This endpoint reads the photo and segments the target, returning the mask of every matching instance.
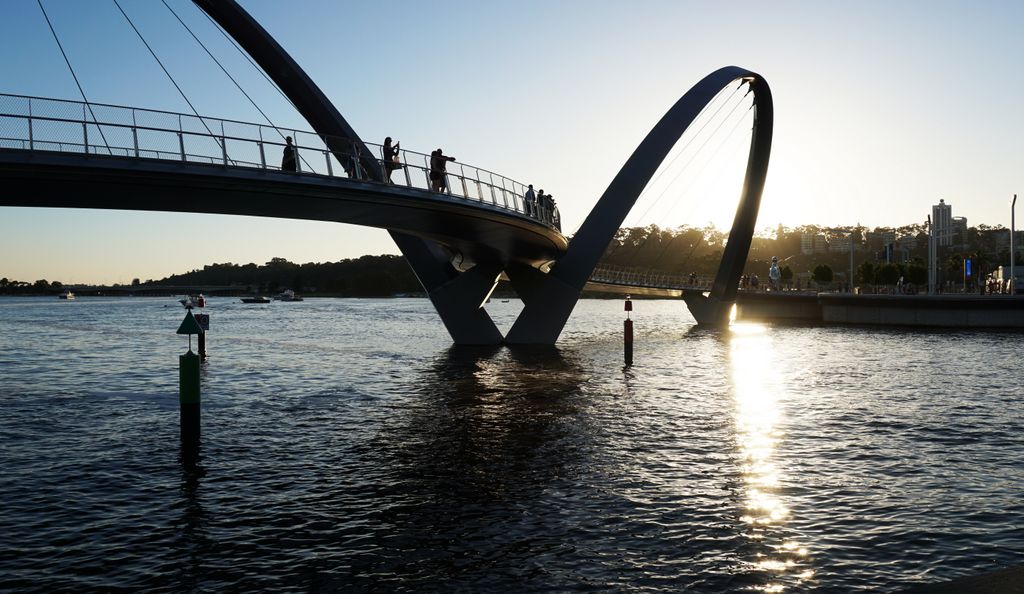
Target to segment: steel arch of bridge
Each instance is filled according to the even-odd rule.
[[[684,293],[684,299],[699,324],[718,325],[727,323],[730,310],[735,301],[740,277],[750,248],[769,162],[773,127],[773,106],[770,88],[762,76],[740,67],[728,66],[707,75],[679,99],[648,134],[615,177],[572,240],[567,251],[548,275],[542,276],[536,271],[519,270],[523,280],[516,288],[527,304],[505,339],[512,344],[554,343],[572,311],[584,286],[607,246],[644,189],[671,149],[701,112],[723,88],[737,81],[749,85],[754,95],[754,122],[744,182],[739,203],[720,266],[709,294],[695,291]],[[515,286],[517,278],[511,270],[509,276]]]
[[[547,272],[515,262],[479,262],[465,273],[455,269],[442,245],[415,236],[394,231],[390,233],[416,274],[456,344],[554,344],[567,321],[589,277],[611,239],[667,154],[704,108],[726,86],[738,80],[750,85],[754,98],[754,123],[744,183],[737,211],[721,263],[710,293],[688,293],[683,296],[698,323],[711,325],[726,324],[750,246],[769,163],[773,125],[773,109],[770,88],[762,76],[734,65],[710,73],[679,99],[644,139],[610,184],[570,244],[567,253]],[[192,0],[243,47],[284,92],[317,133],[327,138],[347,138],[361,146],[363,142],[313,81],[284,50],[235,0]],[[483,307],[504,271],[526,306],[504,338]],[[375,161],[363,164],[375,179],[384,176]]]

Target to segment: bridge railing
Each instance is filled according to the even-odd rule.
[[[367,159],[375,159],[383,170],[393,169],[387,183],[426,190],[432,190],[430,155],[404,149],[399,151],[399,164],[385,163],[382,145],[366,143],[367,155],[350,139],[325,138],[315,133],[239,121],[132,107],[6,94],[0,94],[0,148],[21,150],[65,152],[165,160],[267,170],[280,170],[286,135],[292,137],[297,157],[297,174],[342,177],[376,184],[363,165]],[[556,206],[525,203],[526,185],[488,170],[459,162],[445,162],[443,193],[455,199],[484,204],[530,217],[560,230],[560,216]],[[350,150],[341,152],[341,160],[328,147],[328,139],[332,146],[351,146]]]
[[[609,265],[595,267],[590,277],[590,281],[617,285],[665,289],[703,289],[710,288],[713,282],[713,278],[694,275],[677,275],[656,271]]]

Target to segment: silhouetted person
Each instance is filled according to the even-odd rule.
[[[537,199],[532,184],[528,184],[528,188],[523,197],[525,213],[529,216],[533,216]]]
[[[294,146],[292,143],[292,137],[288,136],[286,138],[286,144],[283,150],[281,169],[283,171],[289,171],[293,172],[297,171],[296,151]]]
[[[448,161],[453,161],[457,160],[453,157],[443,155],[442,149],[439,149],[431,153],[430,170],[431,189],[437,192],[448,191],[446,175],[446,165]]]
[[[539,215],[542,220],[550,222],[553,217],[554,205],[553,196],[550,194],[546,194],[541,190],[538,197]]]
[[[394,170],[401,167],[399,158],[400,142],[396,142],[392,147],[392,137],[386,137],[382,149],[383,163],[386,181],[391,184],[391,175]]]
[[[538,192],[537,199],[533,216],[539,219],[545,219],[545,210],[547,199],[543,189],[539,189]]]

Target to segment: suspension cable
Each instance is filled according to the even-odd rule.
[[[216,136],[206,123],[204,119],[198,112],[181,88],[159,58],[155,52],[145,39],[139,30],[121,6],[117,0],[113,0],[114,3],[136,33],[140,39],[183,98],[203,126],[218,145],[223,146]]]
[[[266,73],[259,65],[255,63],[245,50],[243,50],[233,38],[208,14],[204,11],[201,11],[214,26],[229,42],[249,63],[282,97],[298,111],[300,111],[294,103]]]
[[[669,163],[645,186],[645,190],[641,193],[642,197],[648,188],[652,188],[655,182],[663,176],[674,163],[685,151],[693,141],[697,139],[705,129],[718,115],[721,111],[733,98],[743,84],[742,82],[717,108],[695,133],[691,135]],[[709,138],[713,137],[726,119],[730,117],[735,109],[740,103],[737,103],[709,135],[705,137],[701,144],[675,175],[666,187],[646,208],[638,218],[643,219],[656,204],[663,198],[668,187],[686,170],[703,148]]]
[[[660,167],[656,175],[649,181],[641,195],[641,196],[661,178],[697,137],[699,137],[708,124],[716,117],[721,110],[735,95],[744,83],[742,81],[728,96],[724,101],[720,103],[713,114],[703,122],[702,126],[697,131],[691,135],[664,167]],[[705,105],[694,119],[695,120],[701,117],[717,100],[725,91],[727,87],[723,87],[715,96],[712,100]]]
[[[270,125],[276,129],[276,126],[238,82],[226,69],[201,40],[196,35],[192,30],[170,6],[165,0],[160,0],[164,5],[206,53],[246,98],[257,110]]]
[[[654,200],[650,202],[638,218],[642,221],[653,207],[659,203],[673,183],[688,168],[710,139],[715,136],[720,128],[732,115],[737,107],[743,103],[742,97],[718,123],[710,134],[705,137],[699,146]],[[721,104],[703,124],[696,133],[687,140],[682,150],[676,154],[676,158],[681,155],[687,146],[700,135],[703,131],[718,115],[721,111],[733,98],[738,90],[742,87],[742,82]],[[631,256],[627,265],[631,265],[639,255],[640,251],[650,238],[648,235],[636,248]],[[650,188],[651,183],[644,189]]]
[[[724,140],[717,146],[708,159],[703,162],[700,168],[693,177],[694,180],[700,177],[707,167],[708,163],[716,157],[724,146],[730,142],[740,123],[746,119],[745,114],[737,119],[727,134]],[[656,263],[662,259],[678,235],[673,235],[663,248],[655,260]],[[683,261],[682,265],[686,265],[691,257],[699,242],[697,243]],[[685,194],[692,186],[694,182],[692,181],[682,190],[681,194]],[[724,166],[724,161],[719,163],[718,172],[720,172]],[[746,112],[748,112],[754,107],[753,102]],[[671,216],[672,210],[668,215]]]
[[[647,214],[664,196],[669,188],[690,165],[698,154],[702,152],[708,141],[716,135],[721,128],[732,116],[738,107],[743,104],[748,91],[729,111],[718,123],[710,134],[706,136],[697,149],[654,200],[644,211],[639,219],[643,219]],[[705,160],[692,179],[699,177],[706,167],[709,161],[715,157],[723,145],[730,140],[738,125],[743,119],[742,117],[737,119],[729,131],[725,139],[717,147],[709,159]],[[698,135],[718,114],[742,86],[742,82],[733,92],[700,128]],[[661,259],[674,240],[677,235],[673,234],[656,258],[655,262]],[[635,261],[643,247],[650,238],[649,235],[634,251],[630,259],[630,263]],[[685,193],[693,183],[692,180],[681,193]]]
[[[208,48],[165,0],[160,0],[164,5],[191,36],[245,97],[268,123],[273,130],[284,140],[285,136],[280,129],[260,107]],[[306,166],[309,171],[314,170],[301,154],[297,156]]]
[[[53,26],[43,5],[41,0],[37,0],[39,7],[43,14],[45,20],[66,63],[83,100],[84,103],[96,124],[104,144],[110,153],[110,147],[101,128],[93,110],[92,106],[88,100],[85,93]]]

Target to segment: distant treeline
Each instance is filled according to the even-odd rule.
[[[406,293],[422,293],[422,288],[403,256],[381,255],[347,259],[336,262],[296,264],[281,258],[275,258],[263,265],[252,263],[241,265],[229,263],[207,265],[200,269],[174,275],[158,280],[133,280],[130,286],[140,289],[151,289],[162,286],[185,287],[237,287],[237,293],[255,293],[272,295],[289,288],[298,293],[359,297],[389,296]],[[66,287],[58,281],[39,280],[31,283],[2,278],[0,282],[0,294],[26,295],[59,293]],[[114,285],[116,289],[126,285]]]
[[[861,226],[827,227],[807,225],[793,228],[766,229],[753,238],[744,273],[766,276],[772,255],[778,257],[784,275],[790,278],[822,278],[813,272],[828,268],[827,279],[834,270],[838,281],[848,281],[851,239],[856,283],[887,284],[889,277],[919,277],[927,256],[927,235],[920,225],[869,229]],[[153,288],[163,286],[186,287],[238,287],[239,292],[274,294],[289,288],[299,293],[361,297],[388,296],[398,294],[422,294],[422,289],[403,256],[380,255],[323,263],[296,264],[277,257],[264,264],[215,264],[158,280],[133,280],[131,286]],[[681,226],[673,229],[650,225],[619,229],[601,259],[600,265],[684,275],[712,276],[717,271],[728,234],[711,225],[704,227]],[[982,273],[1009,262],[1009,230],[981,225],[954,232],[950,246],[938,249],[939,277],[954,280],[961,274],[964,257],[971,257]],[[59,281],[38,280],[32,283],[5,279],[0,279],[0,294],[56,294],[65,288]],[[499,287],[499,294],[509,294],[510,287]],[[814,249],[807,249],[810,238]],[[886,260],[895,264],[886,268]]]
[[[342,260],[337,262],[295,264],[283,258],[274,258],[263,265],[249,264],[241,265],[228,263],[208,265],[201,269],[141,284],[149,286],[234,286],[245,287],[247,291],[264,294],[275,294],[288,288],[299,293],[309,293],[356,297],[390,296],[396,294],[422,292],[422,288],[403,256],[381,255]]]

